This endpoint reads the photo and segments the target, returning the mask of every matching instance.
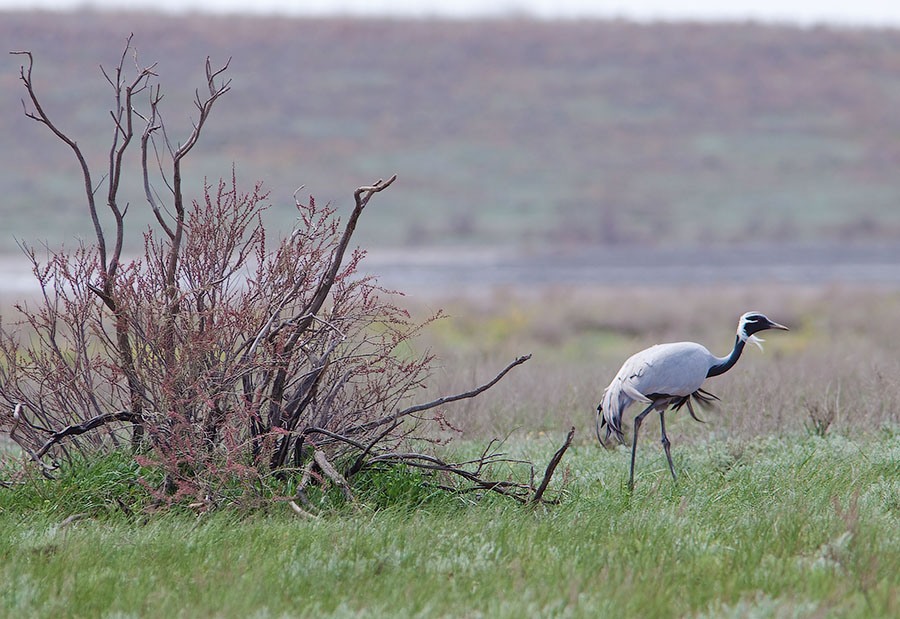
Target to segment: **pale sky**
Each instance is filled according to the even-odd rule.
[[[235,13],[301,15],[379,15],[425,17],[454,17],[524,15],[545,18],[614,17],[640,20],[681,20],[685,19],[778,21],[806,25],[820,23],[900,27],[900,0],[593,0],[170,0],[0,0],[0,9],[70,9],[83,7],[129,9],[156,9],[170,12],[203,11]]]

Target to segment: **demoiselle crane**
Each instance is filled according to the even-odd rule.
[[[600,442],[600,428],[605,426],[607,440],[613,432],[621,443],[626,443],[621,428],[622,417],[628,407],[635,401],[649,404],[634,418],[629,489],[633,489],[635,460],[639,429],[645,416],[655,409],[660,413],[661,439],[673,479],[677,481],[665,427],[665,411],[670,408],[677,410],[686,405],[691,416],[699,422],[691,403],[691,397],[701,404],[707,404],[718,398],[700,388],[706,378],[720,375],[733,367],[740,357],[747,342],[755,343],[762,350],[762,340],[754,334],[767,329],[789,330],[786,326],[773,322],[760,312],[748,312],[739,319],[734,348],[727,357],[717,357],[700,344],[692,342],[680,342],[655,345],[639,352],[628,358],[603,394],[598,410],[596,433]]]

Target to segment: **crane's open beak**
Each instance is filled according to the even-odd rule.
[[[788,327],[781,324],[770,321],[769,328],[771,329],[775,329],[787,331],[791,330]]]

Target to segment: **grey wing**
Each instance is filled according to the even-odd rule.
[[[658,394],[677,396],[687,396],[699,389],[705,379],[711,363],[714,358],[704,346],[691,342],[680,342],[654,346],[642,352],[639,368],[629,382],[631,388],[647,396]]]
[[[690,342],[657,345],[639,352],[627,359],[611,383],[604,392],[600,407],[603,425],[608,425],[607,438],[612,431],[624,442],[621,427],[621,418],[627,408],[636,401],[649,403],[653,395],[688,395],[698,390],[706,377],[710,363],[714,358],[704,346]]]

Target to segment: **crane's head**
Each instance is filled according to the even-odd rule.
[[[769,329],[775,329],[789,331],[788,327],[772,321],[760,312],[752,311],[744,314],[740,319],[737,331],[737,335],[742,341],[754,343],[762,349],[761,343],[765,341],[755,335],[755,334],[761,331]]]

